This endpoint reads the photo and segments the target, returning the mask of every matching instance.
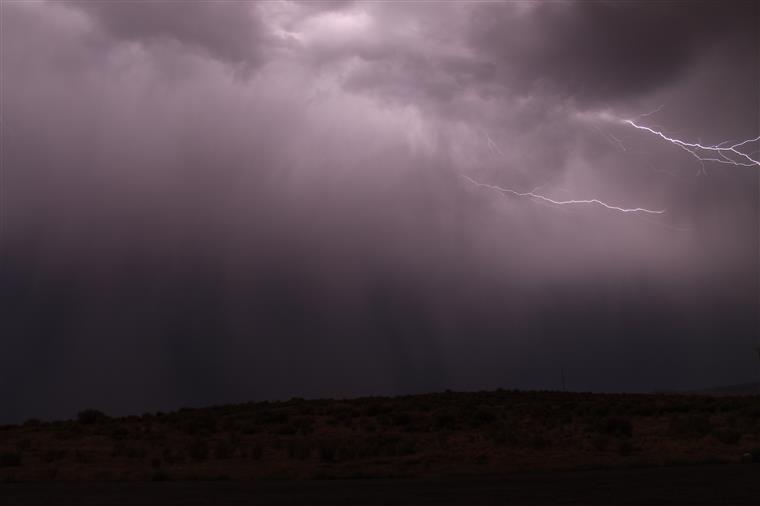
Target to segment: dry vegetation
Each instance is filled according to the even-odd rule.
[[[240,404],[112,419],[96,410],[81,411],[76,420],[45,423],[35,420],[0,428],[0,481],[47,480],[159,480],[431,476],[462,474],[496,474],[517,471],[633,466],[658,466],[690,463],[759,461],[760,453],[760,397],[710,397],[675,395],[621,395],[504,391],[430,394],[391,398],[365,398],[350,400],[300,400]]]

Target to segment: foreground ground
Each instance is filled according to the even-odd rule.
[[[45,423],[32,419],[21,425],[0,427],[0,482],[51,481],[161,481],[359,478],[431,478],[458,475],[505,475],[524,472],[614,468],[665,467],[694,464],[750,462],[760,460],[760,396],[716,397],[685,395],[619,395],[549,392],[496,391],[463,393],[452,392],[390,398],[377,397],[348,400],[301,400],[242,404],[111,419],[96,410],[83,411],[73,420]]]
[[[162,506],[239,505],[483,505],[493,504],[529,506],[560,505],[613,506],[642,505],[693,505],[757,506],[760,496],[760,465],[708,465],[687,467],[522,473],[501,477],[464,477],[444,479],[300,480],[229,482],[95,482],[21,483],[0,485],[0,504],[7,506],[40,506],[52,504],[59,506],[107,506],[158,505]]]

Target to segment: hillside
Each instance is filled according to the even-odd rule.
[[[727,397],[501,391],[427,394],[392,398],[375,397],[346,400],[301,400],[251,403],[113,418],[92,409],[81,412],[75,420],[42,423],[36,420],[0,428],[0,481],[56,480],[162,480],[375,477],[429,477],[469,474],[500,474],[521,471],[672,465],[694,463],[750,461],[760,459],[760,400],[758,396]]]
[[[697,395],[726,396],[760,396],[760,383],[742,383],[744,384],[726,385],[692,391],[688,392]]]

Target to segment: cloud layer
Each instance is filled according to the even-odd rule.
[[[0,296],[3,326],[0,387],[10,421],[25,416],[66,416],[89,404],[120,412],[258,398],[398,393],[447,388],[556,388],[561,366],[574,389],[643,390],[746,380],[755,365],[749,351],[758,330],[758,170],[700,166],[687,154],[627,127],[618,120],[660,109],[644,119],[685,137],[715,142],[758,135],[757,7],[746,3],[700,4],[685,11],[682,4],[554,3],[196,2],[178,9],[176,2],[2,3],[2,154],[4,210]],[[535,191],[557,200],[601,199],[619,206],[667,209],[662,217],[619,213],[592,206],[556,206],[471,185],[465,177],[522,192]]]

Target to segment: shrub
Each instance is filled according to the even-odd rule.
[[[517,432],[514,428],[505,424],[496,427],[489,433],[491,438],[495,445],[503,447],[504,446],[509,446],[517,444],[518,441]]]
[[[332,416],[341,421],[341,422],[345,422],[350,419],[358,417],[360,413],[348,406],[340,406],[332,409]]]
[[[707,416],[696,414],[690,414],[688,415],[682,415],[671,418],[670,425],[670,430],[671,434],[681,437],[701,437],[709,434],[712,430],[712,424]]]
[[[336,450],[334,446],[326,445],[328,444],[323,444],[320,448],[320,458],[323,462],[330,463],[335,460]]]
[[[167,447],[163,449],[162,454],[162,460],[168,464],[171,465],[178,461],[178,455],[173,452],[172,449]]]
[[[232,447],[229,442],[225,441],[219,441],[216,446],[215,451],[215,457],[218,459],[227,459],[231,456],[233,451]]]
[[[17,447],[20,452],[23,451],[31,449],[32,445],[32,442],[30,438],[26,437],[18,441],[17,446]]]
[[[457,421],[456,416],[452,413],[447,411],[435,413],[434,419],[434,423],[435,427],[439,429],[444,429],[451,430],[457,428]]]
[[[629,440],[622,440],[619,442],[618,449],[618,453],[622,456],[629,456],[633,451],[633,446]]]
[[[305,435],[312,433],[314,430],[314,420],[310,417],[303,416],[293,419],[290,425],[296,429],[298,433]]]
[[[609,438],[602,435],[596,434],[591,438],[591,442],[595,449],[599,451],[603,451],[607,449],[609,442]]]
[[[406,438],[398,442],[397,447],[397,454],[402,456],[407,455],[413,455],[416,451],[416,446],[414,438]]]
[[[275,434],[282,435],[293,435],[297,433],[298,429],[292,424],[285,424],[277,427],[274,431]]]
[[[382,414],[386,413],[388,411],[387,407],[381,404],[377,403],[371,403],[362,410],[362,415],[369,417],[375,417]]]
[[[205,460],[208,456],[208,447],[205,441],[201,439],[195,439],[188,449],[188,453],[192,459],[200,461],[201,460]]]
[[[486,424],[492,423],[497,419],[497,415],[492,408],[485,406],[480,406],[472,413],[471,418],[471,423],[476,426],[480,426]]]
[[[543,449],[549,445],[550,441],[542,434],[535,434],[531,439],[531,445],[533,449],[539,450]]]
[[[147,456],[147,452],[145,448],[129,447],[125,451],[127,458],[134,459],[142,459]]]
[[[276,412],[263,412],[259,413],[256,417],[256,422],[260,424],[284,424],[288,423],[289,419],[289,414],[284,411],[278,411]]]
[[[722,429],[715,432],[714,435],[717,440],[725,444],[733,445],[738,443],[741,439],[742,435],[741,433],[735,430],[731,429]]]
[[[597,432],[608,435],[617,437],[628,438],[632,436],[633,430],[632,424],[629,419],[618,417],[607,417],[597,424],[596,429]]]
[[[63,459],[67,456],[68,452],[66,450],[58,449],[51,449],[46,452],[44,456],[44,460],[49,463]]]
[[[210,415],[205,414],[199,416],[193,417],[182,423],[181,430],[186,433],[192,435],[198,435],[202,434],[207,435],[216,432],[217,426],[215,418]]]
[[[112,439],[117,440],[122,440],[126,438],[129,434],[129,432],[126,428],[122,427],[116,427],[111,431],[110,435]]]

